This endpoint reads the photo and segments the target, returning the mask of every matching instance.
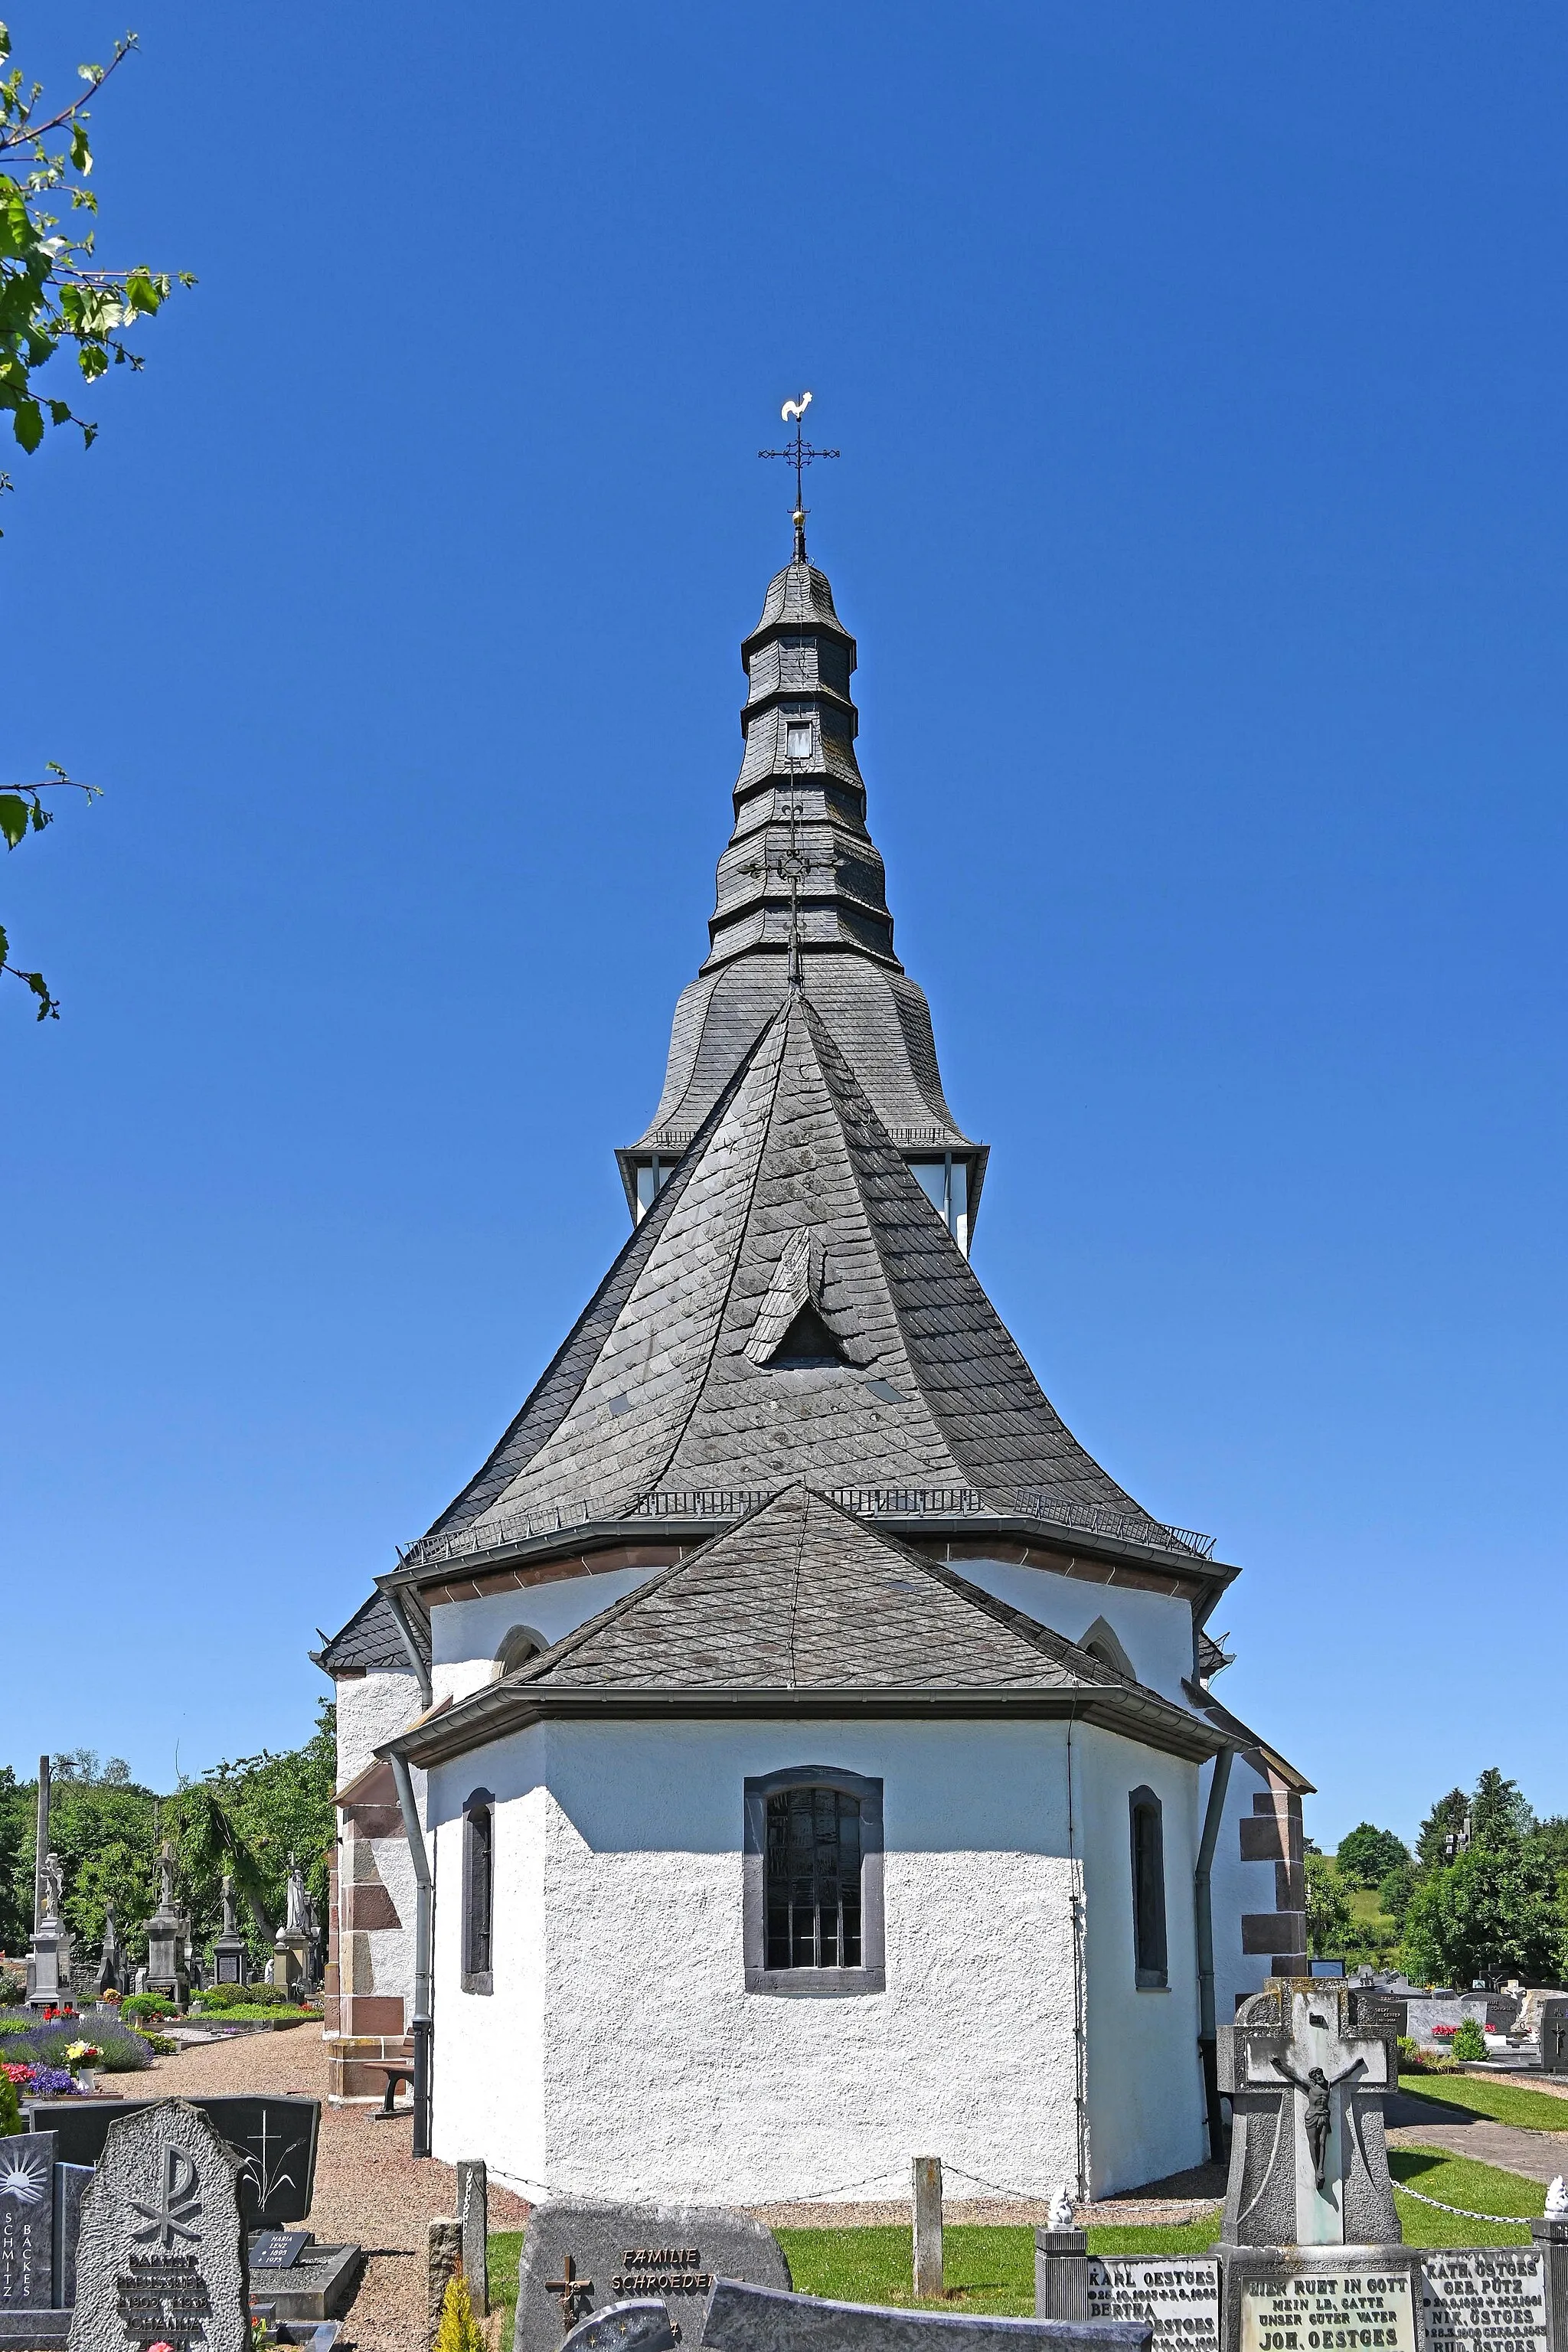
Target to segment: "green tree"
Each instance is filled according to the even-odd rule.
[[[216,1916],[221,1871],[229,1869],[252,1915],[252,1952],[260,1959],[271,1937],[268,1923],[283,1917],[289,1856],[297,1858],[310,1892],[324,1911],[328,1880],[328,1859],[335,1839],[335,1707],[324,1701],[312,1736],[298,1748],[279,1754],[265,1750],[255,1756],[221,1763],[171,1801],[171,1811],[182,1823],[182,1853],[190,1858],[190,1892],[205,1918]]]
[[[24,1790],[18,1786],[13,1767],[0,1767],[0,1952],[17,1954],[26,1948],[32,1928],[32,1877],[34,1811]],[[22,1859],[26,1853],[26,1907],[22,1902]]]
[[[1364,1821],[1342,1839],[1335,1857],[1342,1880],[1350,1885],[1368,1888],[1376,1886],[1386,1874],[1411,1860],[1408,1850],[1394,1832],[1379,1829]]]
[[[26,454],[37,452],[50,427],[73,426],[90,447],[98,426],[75,413],[49,363],[73,354],[80,378],[90,384],[112,365],[143,366],[125,338],[139,322],[155,316],[173,290],[172,276],[142,266],[105,269],[95,258],[97,197],[89,184],[93,164],[88,101],[137,45],[134,34],[117,43],[109,64],[79,67],[86,90],[51,112],[42,106],[42,85],[26,82],[20,66],[3,70],[11,50],[8,30],[0,23],[0,413],[9,412],[15,440]],[[0,789],[0,833],[11,851],[52,821],[41,794],[58,788],[94,793],[51,761],[46,780]],[[38,1021],[58,1017],[58,1004],[40,972],[12,964],[6,934],[0,929],[0,971],[17,977],[37,1001]],[[9,475],[0,473],[0,492],[13,488]]]
[[[1404,1944],[1406,1968],[1416,1980],[1443,1981],[1465,1987],[1480,1979],[1514,1973],[1535,1984],[1555,1982],[1565,1955],[1561,1867],[1542,1841],[1517,1838],[1495,1844],[1473,1843],[1451,1863],[1426,1874],[1414,1891],[1405,1919]]]
[[[1514,1843],[1529,1834],[1536,1825],[1533,1811],[1514,1780],[1505,1778],[1498,1768],[1489,1768],[1480,1774],[1470,1804],[1470,1826],[1472,1842],[1498,1845]]]
[[[1350,1904],[1332,1861],[1318,1853],[1306,1855],[1304,1863],[1309,1952],[1314,1958],[1342,1957],[1352,1927]]]
[[[1452,1859],[1467,1830],[1471,1802],[1466,1791],[1457,1787],[1438,1801],[1423,1822],[1417,1835],[1416,1860],[1423,1871],[1441,1866]]]
[[[1378,1898],[1381,1910],[1392,1920],[1396,1927],[1402,1929],[1418,1879],[1415,1865],[1408,1859],[1387,1874],[1378,1884]]]

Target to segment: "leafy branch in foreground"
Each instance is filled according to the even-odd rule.
[[[44,805],[41,795],[48,790],[71,789],[82,792],[89,803],[101,794],[98,787],[69,777],[59,764],[50,761],[48,777],[39,782],[0,787],[0,832],[9,851],[18,846],[29,833],[39,834],[53,821],[53,812]],[[0,926],[0,974],[10,973],[28,988],[38,1001],[37,1019],[58,1018],[58,1006],[39,971],[21,969],[9,961],[9,941],[4,928]]]
[[[50,115],[40,115],[41,84],[25,85],[20,67],[0,74],[0,408],[11,411],[15,438],[28,454],[39,447],[48,425],[75,425],[90,446],[97,425],[76,415],[67,400],[40,394],[33,380],[65,344],[74,344],[80,375],[90,383],[113,364],[143,365],[123,338],[139,319],[157,314],[176,278],[141,264],[127,269],[103,269],[95,261],[97,197],[87,184],[93,166],[87,103],[137,45],[135,34],[127,33],[106,65],[81,65],[78,70],[88,89]],[[52,205],[62,201],[89,222],[79,235],[65,230]],[[0,23],[0,68],[10,56],[9,31]],[[195,285],[189,273],[176,273],[180,285]]]

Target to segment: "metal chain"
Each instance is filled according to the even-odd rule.
[[[1489,2222],[1527,2228],[1531,2217],[1517,2215],[1500,2216],[1458,2208],[1429,2197],[1396,2179],[1393,2185],[1399,2193],[1412,2197],[1430,2207],[1461,2218],[1478,2219]]]

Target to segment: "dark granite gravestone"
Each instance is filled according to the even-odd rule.
[[[720,2279],[710,2295],[699,2341],[703,2352],[1150,2352],[1152,2333],[1149,2322],[1041,2320],[866,2306],[754,2287]]]
[[[529,2222],[521,2260],[513,2352],[555,2352],[571,2326],[613,2303],[659,2298],[689,2340],[701,2302],[719,2275],[785,2290],[792,2284],[787,2263],[771,2231],[744,2214],[722,2207],[628,2203],[566,2196],[535,2207]]]
[[[77,2253],[77,2297],[69,2335],[70,2352],[147,2352],[152,2346],[167,2345],[173,2352],[250,2352],[246,2239],[239,2210],[240,2160],[207,2118],[186,2101],[173,2099],[147,2105],[117,2120],[108,2136],[84,2202]]]
[[[55,2168],[54,2225],[54,2292],[58,2306],[68,2309],[76,2301],[76,2260],[83,2198],[94,2176],[93,2168],[58,2161]]]
[[[1540,2005],[1538,2030],[1538,2049],[1542,2071],[1553,2074],[1568,2074],[1568,1997],[1547,1997]]]
[[[52,2134],[31,2134],[0,2138],[0,2313],[53,2307],[53,2178],[56,2147]]]
[[[222,2137],[239,2152],[246,2168],[241,2185],[242,2208],[247,2229],[278,2228],[305,2220],[312,2200],[321,2102],[307,2097],[215,2095],[198,2097],[190,2102],[211,2118]],[[112,2124],[153,2103],[123,2101],[88,2102],[23,2102],[35,2131],[47,2126],[56,2133],[60,2161],[86,2165],[97,2163]]]

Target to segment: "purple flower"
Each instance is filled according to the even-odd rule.
[[[39,2065],[32,2068],[32,2095],[37,2097],[72,2095],[77,2089],[69,2069]]]

